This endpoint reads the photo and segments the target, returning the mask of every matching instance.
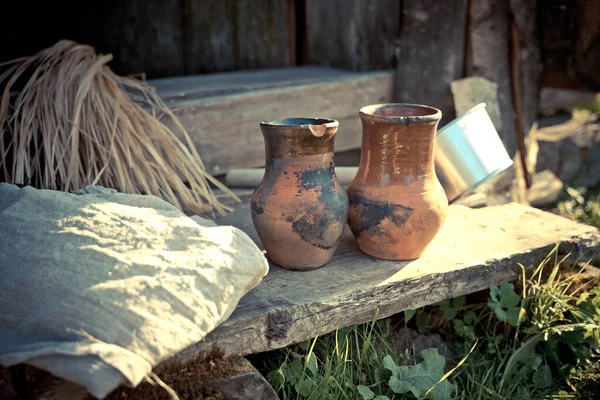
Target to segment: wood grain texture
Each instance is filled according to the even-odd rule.
[[[362,128],[358,114],[358,110],[365,105],[392,101],[392,72],[353,73],[343,72],[332,74],[328,71],[321,75],[316,72],[313,79],[306,76],[300,78],[301,84],[279,75],[280,81],[266,79],[262,84],[250,83],[259,89],[206,97],[199,97],[195,94],[174,97],[172,87],[167,97],[167,103],[188,131],[208,170],[214,174],[222,174],[231,168],[242,168],[264,166],[265,160],[263,138],[259,128],[260,121],[290,117],[316,117],[337,119],[341,125],[335,140],[335,151],[342,151],[361,147]]]
[[[192,74],[227,71],[235,69],[237,65],[236,50],[236,15],[235,0],[206,0],[202,1],[184,0],[184,6],[182,10],[186,22],[184,26],[185,35],[184,40],[185,73]]]
[[[182,75],[184,71],[183,35],[181,9],[179,0],[129,0],[117,2],[109,21],[106,21],[105,33],[109,43],[109,47],[115,58],[114,64],[117,70],[133,73],[146,73],[148,77]]]
[[[455,115],[450,87],[451,81],[463,77],[467,10],[467,0],[459,0],[448,3],[434,0],[408,1],[403,3],[402,16],[402,27],[398,45],[398,61],[396,69],[396,102],[424,104],[436,107],[442,110],[442,126],[452,120]]]
[[[295,64],[295,47],[290,47],[295,43],[289,38],[295,35],[295,25],[291,23],[290,14],[294,11],[289,9],[292,4],[287,0],[235,0],[236,12],[236,49],[237,69],[248,69],[272,67],[276,67]]]
[[[358,71],[391,68],[393,64],[394,54],[394,41],[398,34],[400,15],[400,0],[307,0],[306,7],[306,27],[308,64],[326,65]]]
[[[537,1],[525,0],[511,0],[510,4],[513,17],[513,23],[516,24],[519,38],[519,44],[518,49],[513,47],[513,51],[519,51],[518,58],[520,62],[520,68],[522,112],[524,127],[524,135],[528,134],[536,121],[540,96],[540,83],[542,68],[537,21]]]
[[[494,82],[498,85],[498,100],[502,122],[502,126],[498,133],[503,142],[510,157],[514,157],[517,149],[517,144],[515,126],[515,116],[512,99],[510,56],[509,39],[510,41],[509,19],[510,15],[509,0],[470,0],[467,60],[467,76],[481,76]]]
[[[512,203],[504,206],[489,207],[475,210],[460,206],[451,206],[447,220],[441,231],[421,258],[410,262],[385,261],[369,257],[360,252],[352,235],[346,230],[336,254],[329,264],[318,270],[307,272],[288,271],[272,265],[269,273],[258,286],[244,297],[231,317],[199,343],[179,353],[177,357],[191,357],[202,349],[217,346],[232,354],[250,354],[279,348],[323,334],[341,327],[371,321],[377,308],[381,318],[406,310],[425,306],[445,299],[478,291],[500,282],[517,278],[520,273],[519,262],[528,267],[532,267],[547,255],[557,242],[561,242],[559,253],[571,252],[572,259],[587,260],[600,251],[600,234],[597,229],[539,210]],[[234,213],[216,221],[222,225],[232,225],[242,229],[261,245],[251,222],[249,204],[243,204]]]
[[[220,95],[224,95],[276,88],[280,88],[328,81],[347,77],[350,78],[358,76],[356,73],[323,67],[311,66],[292,68],[273,68],[256,70],[234,71],[222,73],[206,74],[178,77],[171,77],[152,80],[149,83],[156,88],[162,99],[170,105],[176,106],[181,101]]]

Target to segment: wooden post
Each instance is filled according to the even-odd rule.
[[[514,157],[517,149],[517,144],[515,126],[515,116],[512,99],[512,85],[510,59],[509,0],[470,0],[467,69],[467,76],[481,76],[494,82],[498,85],[498,101],[501,115],[502,125],[498,131],[510,157]]]
[[[430,105],[441,109],[443,114],[442,125],[452,120],[455,114],[450,87],[451,82],[463,76],[465,47],[467,0],[459,0],[451,2],[442,2],[435,0],[403,2],[402,25],[398,45],[398,54],[395,85],[396,101]]]

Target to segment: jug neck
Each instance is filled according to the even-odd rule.
[[[441,116],[439,110],[429,107],[397,104],[380,106],[371,112],[366,112],[364,107],[360,114],[363,127],[363,136],[359,176],[372,182],[378,182],[383,186],[400,183],[407,184],[414,180],[423,181],[436,174],[433,159],[436,130]]]
[[[265,146],[265,156],[267,160],[287,158],[295,158],[309,156],[333,154],[334,137],[339,125],[335,120],[311,118],[290,118],[282,120],[268,121],[261,123],[261,130],[264,138]]]

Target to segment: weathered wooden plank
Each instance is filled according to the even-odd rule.
[[[256,288],[243,297],[233,315],[201,342],[181,352],[178,357],[190,357],[202,349],[217,345],[232,354],[250,354],[287,346],[345,326],[371,321],[377,308],[382,318],[408,309],[413,309],[452,297],[458,296],[484,289],[490,285],[517,278],[520,270],[518,263],[531,267],[547,255],[557,242],[561,242],[560,252],[571,252],[574,259],[586,260],[600,252],[600,232],[595,228],[535,209],[513,203],[503,206],[489,207],[475,210],[460,206],[451,206],[447,220],[441,231],[421,258],[413,261],[397,262],[376,259],[360,253],[350,232],[346,231],[336,254],[329,264],[318,270],[307,272],[288,271],[272,265],[269,273]],[[260,245],[257,235],[251,223],[249,205],[245,204],[228,216],[216,221],[220,224],[236,226],[244,230]]]
[[[193,74],[228,71],[236,68],[236,51],[235,0],[209,0],[205,1],[183,0],[184,40],[183,54],[185,59],[185,74]]]
[[[130,0],[117,2],[110,19],[106,21],[105,34],[109,42],[108,48],[110,48],[115,58],[115,66],[117,70],[138,73],[145,72],[149,78],[161,76],[176,76],[184,73],[183,41],[183,33],[181,21],[181,9],[179,0]]]
[[[261,90],[273,88],[295,86],[326,81],[331,79],[335,80],[344,77],[357,77],[356,73],[324,67],[312,66],[301,67],[273,68],[268,69],[236,71],[222,73],[163,78],[150,81],[151,85],[155,87],[161,98],[169,104],[177,105],[177,101],[213,96],[246,92],[253,90]]]
[[[264,144],[259,125],[263,120],[297,116],[333,118],[340,121],[340,127],[335,144],[336,151],[340,151],[359,148],[361,144],[362,128],[358,114],[358,110],[365,105],[392,101],[392,72],[371,72],[369,73],[342,73],[337,77],[329,77],[325,80],[319,79],[313,83],[280,87],[202,98],[189,98],[173,99],[167,103],[188,131],[208,171],[214,174],[221,174],[232,168],[244,168],[264,165]]]
[[[450,86],[451,82],[463,77],[467,10],[467,0],[444,2],[433,0],[404,2],[402,12],[402,28],[399,41],[396,83],[396,101],[401,102],[427,104],[441,109],[443,116],[441,125],[451,121],[455,115]]]
[[[290,38],[295,36],[295,27],[293,15],[293,4],[287,0],[235,0],[236,12],[236,49],[237,69],[246,69],[295,65],[295,41]]]
[[[326,65],[358,71],[392,68],[394,59],[394,41],[398,34],[400,15],[400,0],[373,0],[369,1],[355,0],[307,0],[306,7],[306,26],[308,63],[320,65]]]
[[[524,135],[528,134],[532,128],[537,118],[539,100],[540,98],[540,82],[542,69],[541,58],[541,52],[539,44],[539,36],[536,15],[537,17],[537,1],[525,0],[511,0],[511,9],[518,36],[518,46],[513,46],[513,53],[518,52],[518,54],[512,54],[519,61],[520,67],[521,97],[521,109],[523,121]]]
[[[517,143],[515,127],[515,116],[512,99],[509,38],[510,40],[509,11],[509,0],[469,0],[469,25],[467,59],[467,76],[481,76],[494,82],[498,85],[498,100],[502,122],[502,126],[498,128],[498,133],[503,142],[510,157],[514,157],[517,149]]]

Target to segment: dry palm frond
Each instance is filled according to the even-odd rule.
[[[218,201],[209,185],[209,181],[237,200],[235,195],[207,172],[186,130],[150,86],[144,82],[133,78],[117,76],[106,64],[112,59],[112,55],[97,55],[93,47],[64,40],[32,56],[16,59],[0,65],[0,131],[0,178],[10,183],[58,190],[69,191],[96,184],[126,193],[152,194],[161,197],[187,212],[200,213],[215,210],[223,214],[230,209]],[[168,125],[177,130],[178,136]]]

